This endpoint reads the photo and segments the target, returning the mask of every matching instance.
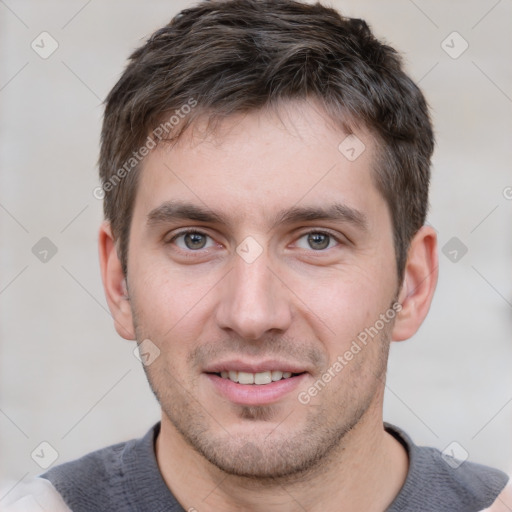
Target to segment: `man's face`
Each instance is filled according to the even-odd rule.
[[[131,227],[128,263],[128,283],[134,324],[138,341],[148,339],[160,349],[160,354],[145,370],[161,405],[164,427],[181,433],[189,444],[216,466],[232,474],[274,477],[288,475],[313,467],[338,445],[345,433],[365,418],[374,417],[381,405],[384,376],[392,321],[377,322],[390,308],[398,292],[391,220],[385,201],[376,189],[371,176],[375,147],[366,133],[357,133],[367,148],[352,162],[337,148],[347,135],[329,125],[310,105],[292,103],[278,115],[260,112],[229,118],[207,139],[185,135],[174,148],[160,146],[147,157],[140,178]],[[367,345],[358,340],[359,351],[352,345],[362,331],[367,333]],[[344,354],[352,348],[352,359]]]

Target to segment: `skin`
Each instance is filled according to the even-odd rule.
[[[156,443],[157,460],[165,482],[185,509],[266,511],[281,510],[335,511],[343,503],[346,510],[383,511],[394,500],[405,480],[409,463],[404,448],[383,429],[382,408],[389,341],[407,339],[417,331],[428,311],[437,279],[437,251],[435,231],[426,226],[420,229],[411,243],[403,282],[398,282],[391,221],[387,204],[374,185],[372,173],[376,145],[367,132],[356,132],[367,148],[353,163],[337,150],[347,134],[331,124],[313,103],[288,103],[277,112],[263,111],[226,118],[213,134],[204,135],[201,122],[172,147],[158,146],[145,160],[136,197],[130,235],[127,278],[125,282],[108,221],[101,226],[99,240],[101,267],[107,299],[118,333],[127,339],[151,340],[161,353],[145,370],[162,408],[161,432]],[[225,398],[206,371],[227,361],[255,364],[271,360],[296,365],[303,373],[293,390],[266,404],[248,405]],[[398,299],[402,310],[305,405],[298,400],[298,393],[307,391],[351,346],[357,335],[375,323]],[[352,217],[274,222],[279,211],[300,207],[326,208],[338,202],[365,222],[355,222]],[[171,219],[153,212],[168,201],[179,201],[219,213],[223,220]],[[258,243],[262,253],[249,264],[235,249],[249,236]],[[186,227],[204,233],[194,238],[177,235]],[[257,386],[246,386],[250,395]],[[312,240],[307,233],[318,233]]]
[[[500,494],[492,506],[481,512],[509,512],[512,508],[512,483],[509,483]]]

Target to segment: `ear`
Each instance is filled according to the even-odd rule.
[[[437,238],[435,230],[429,226],[423,226],[416,234],[411,242],[408,254],[403,281],[398,300],[403,307],[397,316],[392,333],[392,340],[397,341],[403,341],[413,336],[419,328],[428,313],[438,279],[438,267]]]
[[[121,263],[118,256],[116,247],[109,222],[104,221],[100,227],[98,239],[100,263],[103,284],[108,305],[114,320],[116,330],[121,337],[130,340],[136,339],[131,308],[129,300],[126,279],[123,273]]]

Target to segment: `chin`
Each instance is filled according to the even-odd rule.
[[[348,421],[334,424],[320,420],[324,415],[315,415],[316,421],[304,421],[302,425],[299,421],[274,421],[270,424],[261,420],[275,414],[276,409],[268,407],[260,408],[242,408],[239,418],[244,417],[234,427],[213,425],[208,428],[201,427],[201,421],[187,427],[179,421],[173,423],[185,439],[188,445],[201,455],[212,465],[228,475],[264,482],[272,480],[275,485],[276,479],[284,483],[290,478],[296,481],[313,473],[321,473],[326,461],[337,456],[342,450],[343,438],[357,423],[361,417],[358,413]]]

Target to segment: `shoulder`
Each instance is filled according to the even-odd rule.
[[[488,508],[481,512],[510,512],[512,509],[512,483],[509,483],[498,496],[494,503]]]
[[[438,449],[426,447],[417,447],[417,458],[420,463],[419,467],[426,481],[425,490],[434,494],[441,501],[453,503],[452,507],[458,506],[467,511],[473,510],[478,511],[490,506],[503,491],[509,479],[505,473],[497,469],[473,462],[459,460],[442,452]]]
[[[499,499],[509,479],[505,473],[497,469],[465,460],[458,460],[454,457],[436,448],[415,445],[408,435],[396,427],[386,424],[386,430],[398,439],[405,447],[409,456],[409,470],[405,482],[390,511],[407,510],[465,512],[478,512],[491,506]],[[504,509],[508,512],[512,509]]]
[[[161,426],[157,423],[141,438],[119,443],[90,453],[76,460],[59,465],[44,473],[41,478],[48,480],[53,486],[73,512],[85,512],[105,510],[129,510],[133,503],[141,500],[145,502],[149,499],[147,495],[150,487],[154,489],[154,482],[159,480],[159,472],[154,452],[154,442]]]
[[[78,459],[55,466],[40,476],[14,485],[9,489],[8,485],[4,485],[7,489],[3,494],[7,499],[2,499],[0,512],[68,512],[72,510],[76,512],[96,510],[114,510],[116,505],[123,500],[125,493],[123,478],[124,474],[125,462],[134,456],[132,448],[138,441],[134,440],[110,446],[90,453]]]
[[[58,492],[48,480],[41,478],[33,478],[20,482],[4,482],[0,487],[0,494],[2,497],[0,505],[1,512],[71,512]]]
[[[98,503],[104,504],[114,503],[122,498],[123,490],[124,460],[130,453],[130,449],[136,441],[129,441],[110,446],[90,453],[76,460],[59,465],[51,469],[41,476],[52,484],[70,507],[74,510],[93,510]]]

